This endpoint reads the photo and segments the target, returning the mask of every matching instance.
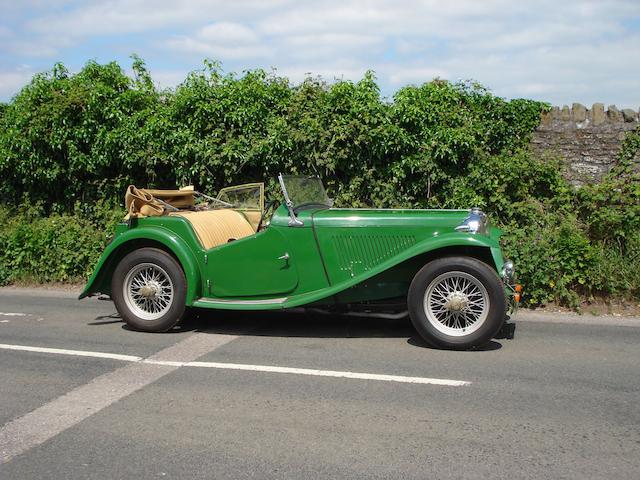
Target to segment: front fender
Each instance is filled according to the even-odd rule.
[[[500,272],[504,262],[499,242],[499,235],[493,236],[487,236],[476,234],[472,234],[461,232],[453,232],[426,239],[414,245],[403,252],[398,256],[393,259],[401,258],[400,262],[405,260],[424,253],[428,253],[442,248],[455,247],[488,248],[490,250],[496,271]]]
[[[119,260],[125,255],[136,248],[158,244],[174,255],[182,266],[187,283],[187,290],[186,305],[190,306],[201,294],[201,276],[195,254],[183,240],[171,231],[162,227],[154,226],[153,228],[143,227],[127,230],[117,235],[107,247],[100,258],[79,299],[99,293],[110,293],[111,275]]]

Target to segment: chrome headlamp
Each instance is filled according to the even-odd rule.
[[[466,232],[474,234],[478,233],[483,234],[487,234],[489,229],[489,221],[485,213],[481,211],[477,206],[471,209],[469,214],[459,226],[455,227],[455,230],[459,232]]]
[[[509,260],[506,260],[503,265],[501,275],[505,284],[512,285],[515,283],[515,268],[513,262]]]

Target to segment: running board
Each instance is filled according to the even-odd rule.
[[[262,299],[254,300],[222,299],[218,298],[200,298],[193,303],[193,307],[228,309],[244,309],[248,310],[271,309],[278,308],[287,301],[288,297],[283,297],[281,298]]]

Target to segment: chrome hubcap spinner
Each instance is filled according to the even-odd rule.
[[[474,276],[465,272],[457,271],[451,271],[440,275],[430,282],[426,290],[424,300],[424,308],[427,319],[435,329],[447,335],[454,336],[461,336],[468,335],[480,328],[487,318],[489,310],[489,295],[483,284]]]
[[[142,263],[132,268],[126,275],[123,285],[123,296],[128,307],[134,314],[144,320],[155,320],[161,317],[168,311],[172,304],[173,300],[173,285],[169,276],[163,268],[155,264],[149,263]]]

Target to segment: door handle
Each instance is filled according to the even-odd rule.
[[[285,252],[285,254],[279,257],[278,256],[278,260],[283,260],[288,261],[290,257],[288,253],[289,252]]]

